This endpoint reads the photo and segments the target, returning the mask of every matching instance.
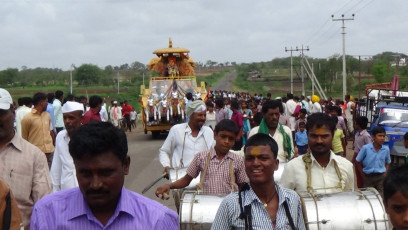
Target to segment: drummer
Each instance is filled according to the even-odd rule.
[[[214,133],[215,145],[212,149],[198,153],[195,156],[187,170],[187,174],[180,179],[170,184],[167,184],[158,188],[155,193],[157,197],[165,198],[165,194],[169,194],[170,189],[179,189],[187,187],[193,179],[197,177],[201,171],[200,183],[198,186],[198,190],[202,190],[203,194],[220,195],[226,195],[234,191],[238,191],[238,187],[241,187],[248,179],[244,169],[244,162],[242,157],[229,151],[235,143],[235,139],[239,132],[238,128],[234,122],[228,119],[223,119],[215,126]]]
[[[278,170],[279,162],[277,158],[278,152],[278,146],[275,140],[267,134],[257,133],[248,139],[245,148],[245,170],[249,178],[249,185],[245,184],[239,192],[226,196],[220,205],[211,228],[213,230],[236,229],[293,229],[304,230],[305,228],[300,198],[298,194],[292,190],[281,187],[274,182],[274,171]]]
[[[321,113],[316,113],[309,116],[307,122],[306,127],[310,152],[296,158],[286,164],[279,184],[284,187],[292,189],[296,191],[313,191],[316,193],[332,193],[336,192],[349,191],[354,189],[354,172],[352,163],[345,158],[340,156],[336,156],[331,150],[333,136],[336,126],[334,120],[328,115]]]
[[[214,139],[214,134],[211,128],[203,126],[206,120],[206,107],[204,102],[200,100],[189,103],[187,108],[186,115],[189,119],[188,123],[179,124],[172,126],[166,139],[159,151],[159,159],[164,168],[164,173],[168,174],[169,169],[174,168],[181,168],[188,167],[190,163],[193,159],[196,153],[202,151],[209,150],[213,147]],[[170,154],[171,155],[171,161],[170,162]]]

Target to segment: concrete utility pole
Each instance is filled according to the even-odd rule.
[[[350,20],[354,20],[354,18],[355,14],[352,14],[352,18],[344,18],[344,13],[343,15],[342,13],[341,18],[334,18],[334,15],[332,15],[332,21],[342,21],[342,34],[343,52],[343,98],[347,93],[346,76],[346,69],[345,52],[345,21]]]
[[[117,73],[117,94],[120,94],[120,90],[119,83],[120,82],[119,71]]]
[[[73,83],[72,74],[73,68],[75,68],[74,64],[71,64],[70,69],[70,93],[72,96],[73,88]]]
[[[304,48],[302,44],[302,48],[298,50],[301,51],[301,70],[302,86],[302,93],[303,97],[305,94],[304,79],[304,68],[303,70],[304,63],[303,65],[304,59],[304,51],[308,51],[310,50],[308,46],[306,47],[308,48]]]
[[[304,55],[303,51],[309,51],[309,47],[305,48],[304,48],[302,44],[302,48],[298,48],[297,45],[295,49],[292,48],[288,49],[285,47],[285,52],[291,51],[291,94],[293,94],[293,59],[292,52],[295,51],[300,51],[301,53],[301,57],[302,57],[301,61],[303,64],[303,59]],[[302,95],[305,95],[304,82],[303,65],[301,65],[301,69],[302,87]]]
[[[290,70],[291,87],[291,94],[293,94],[293,59],[292,52],[294,51],[298,51],[297,47],[296,49],[292,49],[292,47],[289,49],[288,50],[286,46],[285,48],[285,52],[286,52],[290,51],[291,57],[291,70],[290,68],[291,72]]]

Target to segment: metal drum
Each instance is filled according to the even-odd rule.
[[[284,168],[286,164],[287,163],[279,163],[279,165],[278,170],[274,172],[274,180],[276,184],[280,184],[280,180],[283,173]]]
[[[184,192],[182,197],[179,212],[180,230],[203,230],[210,229],[213,222],[218,209],[224,197],[224,196],[207,195],[199,194],[197,192],[188,191]]]
[[[306,227],[309,230],[324,230],[333,229],[338,230],[363,229],[367,230],[371,229],[376,230],[385,229],[389,229],[388,218],[383,205],[381,196],[379,194],[374,188],[367,188],[366,190],[350,192],[346,192],[330,194],[314,194],[307,192],[299,192],[302,201],[303,211]]]
[[[170,169],[169,172],[169,178],[172,183],[179,179],[180,179],[186,175],[187,168],[176,168],[174,169]],[[200,173],[195,179],[194,177],[190,184],[186,187],[184,188],[187,190],[196,190],[196,188],[200,181]]]

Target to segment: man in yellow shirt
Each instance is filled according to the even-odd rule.
[[[346,157],[346,143],[345,136],[343,130],[336,128],[335,132],[334,133],[332,144],[332,149],[335,154],[341,156]],[[338,119],[338,117],[332,117],[332,118],[337,125]]]
[[[52,163],[54,147],[53,142],[54,135],[50,115],[46,112],[46,108],[48,103],[47,99],[47,95],[43,93],[36,93],[33,98],[33,102],[34,108],[23,119],[21,123],[22,129],[22,137],[26,140],[39,148],[46,155],[49,168],[51,168],[51,163]]]

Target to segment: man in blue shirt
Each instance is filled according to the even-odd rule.
[[[277,158],[278,146],[275,140],[268,135],[261,133],[257,133],[248,139],[245,148],[245,170],[249,179],[249,184],[244,185],[239,192],[232,193],[224,198],[220,205],[211,228],[211,230],[238,229],[295,229],[302,230],[306,229],[303,217],[300,198],[295,191],[281,187],[274,182],[274,172],[278,169],[279,161]]]
[[[381,195],[383,194],[383,181],[386,174],[388,170],[389,165],[391,162],[390,155],[390,151],[388,146],[383,145],[385,138],[386,133],[383,127],[378,126],[373,129],[372,134],[373,142],[368,144],[364,145],[358,154],[356,160],[358,163],[359,172],[363,172],[364,183],[364,187],[372,187],[376,188]]]

